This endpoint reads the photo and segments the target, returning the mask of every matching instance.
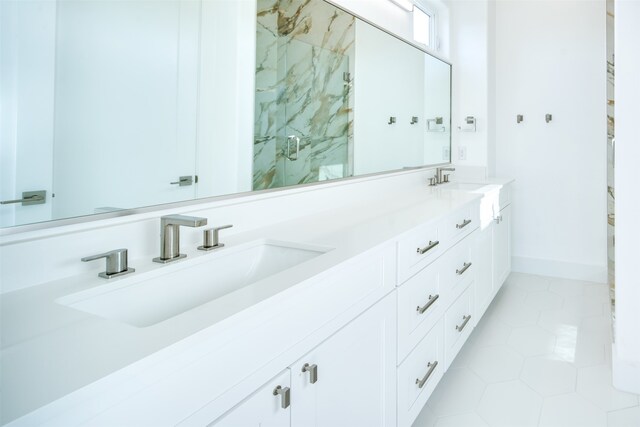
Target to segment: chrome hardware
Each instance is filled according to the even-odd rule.
[[[429,178],[429,185],[432,186],[436,186],[437,184],[437,179],[436,177],[433,177]]]
[[[291,161],[295,161],[298,160],[300,148],[300,138],[295,135],[291,135],[287,137],[287,151],[286,155],[287,159]],[[292,142],[295,141],[296,149],[295,153],[295,157],[294,158],[291,154],[291,142]]]
[[[306,362],[303,366],[302,370],[303,374],[305,372],[309,372],[310,376],[310,382],[311,384],[315,384],[318,380],[318,369],[316,364],[311,365],[307,363]]]
[[[422,248],[417,248],[417,253],[421,255],[436,247],[441,242],[437,241],[429,241],[428,245],[426,247]]]
[[[180,226],[195,227],[203,226],[207,224],[207,218],[187,216],[183,215],[169,215],[161,217],[161,252],[160,257],[153,258],[153,262],[166,263],[178,260],[186,257],[186,254],[181,254],[179,238],[180,232]]]
[[[412,116],[410,123],[411,125],[419,123],[418,122],[418,117],[416,116]]]
[[[551,114],[547,114],[546,113],[545,118],[546,123],[550,123],[552,120],[552,116]]]
[[[448,171],[452,172],[455,171],[455,168],[451,167],[446,167],[448,168],[441,167],[443,168],[437,168],[436,171],[437,184],[440,184],[446,181],[443,180],[443,172]]]
[[[473,116],[467,116],[464,121],[465,126],[464,128],[460,126],[459,125],[458,129],[464,132],[476,132],[477,129],[476,124],[476,118]]]
[[[427,119],[427,132],[445,132],[446,130],[446,126],[445,126],[443,121],[443,117],[436,117],[432,119]]]
[[[193,177],[191,176],[180,176],[178,181],[172,182],[169,183],[172,185],[179,185],[180,187],[185,186],[191,186],[193,183]]]
[[[430,362],[427,364],[428,370],[424,377],[422,379],[418,378],[416,379],[416,383],[420,389],[424,386],[426,382],[432,374],[438,364],[438,361],[434,361],[433,363]]]
[[[522,122],[523,122],[523,115],[519,114],[516,116],[516,120],[518,124]]]
[[[203,235],[203,246],[198,246],[197,250],[208,251],[218,249],[224,247],[224,243],[219,243],[219,231],[225,229],[233,227],[233,225],[223,225],[225,226],[215,227],[210,229],[204,230]]]
[[[103,253],[91,256],[81,258],[82,263],[103,258],[106,258],[106,271],[99,273],[97,276],[108,279],[124,275],[135,272],[134,268],[128,268],[128,250],[123,248],[124,249],[118,249]]]
[[[460,224],[456,224],[456,228],[458,229],[462,229],[468,225],[472,222],[471,219],[467,219],[469,220],[462,220],[464,221]]]
[[[31,205],[44,204],[46,203],[46,190],[39,190],[37,191],[28,191],[22,192],[22,198],[20,199],[0,201],[0,205],[14,204],[21,203],[22,206],[27,206]]]
[[[503,219],[502,215],[500,215],[495,218],[494,217],[494,221],[498,224],[501,223]]]
[[[466,315],[468,316],[463,316],[463,321],[461,325],[456,325],[456,330],[461,333],[471,318],[471,315]]]
[[[423,314],[426,310],[438,300],[439,296],[439,294],[434,295],[436,296],[429,295],[428,300],[428,301],[423,307],[417,306],[416,310],[419,314]]]
[[[396,123],[397,119],[396,117],[392,116],[389,119],[389,120],[388,124],[391,125]]]
[[[457,268],[456,270],[456,274],[458,275],[462,275],[470,266],[471,268],[472,263],[470,262],[468,263],[464,263],[462,268],[458,270]]]
[[[282,409],[287,409],[290,405],[290,388],[288,387],[284,387],[284,388],[279,385],[273,390],[273,395],[276,396],[280,395],[281,397],[281,405]]]
[[[443,183],[447,183],[449,182],[449,178],[450,174],[444,174],[443,177]]]

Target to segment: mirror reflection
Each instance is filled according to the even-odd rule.
[[[0,55],[3,71],[0,77],[0,155],[0,226],[4,227],[136,208],[179,201],[318,182],[450,161],[450,65],[322,0],[101,0],[1,1]]]

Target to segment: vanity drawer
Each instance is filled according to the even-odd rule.
[[[398,284],[401,284],[437,258],[443,251],[445,245],[441,240],[439,234],[439,223],[435,222],[418,227],[410,232],[408,236],[398,241]]]
[[[442,317],[446,303],[441,291],[440,278],[440,263],[439,259],[408,280],[403,286],[398,289],[398,362],[402,361],[416,345]]]
[[[474,315],[474,306],[473,302],[474,290],[472,283],[453,304],[447,310],[444,317],[445,357],[445,370],[448,368],[466,341],[472,330],[475,322]]]
[[[440,276],[441,290],[448,304],[456,300],[461,293],[467,288],[470,283],[474,280],[478,265],[476,258],[476,239],[477,233],[472,233],[448,251],[439,262],[440,264]]]
[[[398,427],[409,427],[418,415],[426,402],[441,379],[445,371],[444,360],[444,344],[443,323],[442,319],[434,326],[426,337],[420,342],[416,348],[399,367],[397,376],[398,386]]]
[[[455,211],[442,220],[440,226],[440,237],[452,244],[471,232],[479,226],[479,208],[477,204],[473,203]]]

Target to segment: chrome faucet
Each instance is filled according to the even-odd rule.
[[[178,260],[186,257],[186,254],[181,254],[179,239],[180,226],[195,227],[203,226],[207,224],[207,218],[186,216],[184,215],[170,215],[161,217],[161,252],[160,257],[153,258],[153,262],[166,263]]]
[[[444,180],[443,177],[443,172],[446,171],[455,171],[455,168],[451,167],[442,167],[436,169],[436,182],[437,184],[441,184],[447,182],[448,182],[448,175],[444,175]]]

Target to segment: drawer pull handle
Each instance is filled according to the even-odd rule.
[[[428,301],[423,307],[418,306],[416,309],[419,314],[423,314],[426,310],[438,300],[439,296],[439,294],[437,294],[433,296],[429,294]]]
[[[279,385],[274,389],[273,394],[275,396],[281,395],[281,405],[282,409],[287,409],[290,405],[290,388],[288,387],[284,387],[284,388]]]
[[[426,247],[422,248],[417,248],[417,253],[421,255],[436,247],[441,242],[437,241],[429,241],[429,243]]]
[[[428,370],[424,377],[422,379],[418,378],[416,379],[416,383],[420,389],[421,388],[425,385],[425,384],[434,371],[438,364],[438,361],[434,361],[433,363],[430,362],[427,364]]]
[[[468,225],[472,222],[471,219],[467,219],[469,220],[462,220],[464,221],[460,224],[456,224],[456,228],[458,229],[462,229]]]
[[[456,273],[457,275],[461,275],[465,273],[468,268],[472,266],[472,263],[470,262],[468,263],[464,263],[462,268],[460,269],[456,269]]]
[[[309,372],[310,376],[310,382],[311,384],[315,384],[317,382],[318,378],[318,372],[317,365],[315,364],[310,365],[309,363],[305,363],[302,368],[302,372]]]
[[[456,325],[456,329],[458,332],[462,332],[471,318],[471,315],[466,315],[468,316],[463,316],[463,321],[461,325]]]

